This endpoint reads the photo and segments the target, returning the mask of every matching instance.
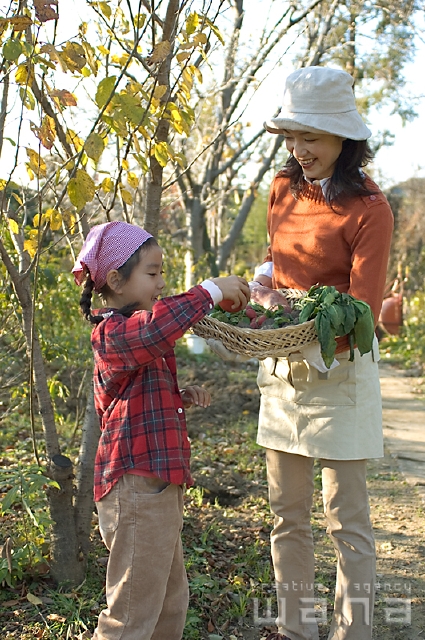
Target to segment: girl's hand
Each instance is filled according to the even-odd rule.
[[[244,309],[250,298],[250,292],[248,282],[244,278],[234,275],[224,277],[219,277],[210,279],[222,290],[224,300],[232,300],[234,303],[234,309],[239,308]]]
[[[195,405],[205,408],[211,405],[211,394],[205,389],[197,385],[193,385],[180,390],[181,395],[184,406],[185,409]]]

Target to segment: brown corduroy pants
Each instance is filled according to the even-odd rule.
[[[310,522],[314,485],[313,469],[314,459],[284,452],[266,449],[270,504],[275,520],[271,538],[272,557],[275,573],[278,602],[278,630],[293,640],[318,640],[318,629],[314,609],[323,604],[315,592],[313,535]],[[324,511],[327,519],[327,531],[333,543],[337,559],[337,573],[333,619],[328,640],[370,640],[372,636],[372,627],[375,581],[375,545],[369,514],[369,505],[366,484],[366,460],[320,460],[322,468],[322,480]]]
[[[181,486],[166,483],[159,479],[126,474],[97,505],[100,531],[105,544],[110,551],[106,580],[106,592],[107,608],[100,613],[93,640],[181,640],[185,623],[188,600],[188,583],[183,558],[181,537],[183,506],[183,491]]]

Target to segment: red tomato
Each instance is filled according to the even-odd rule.
[[[219,304],[222,310],[228,312],[232,313],[236,313],[242,310],[243,309],[243,305],[241,304],[237,307],[232,309],[232,305],[235,303],[231,300],[222,300]]]

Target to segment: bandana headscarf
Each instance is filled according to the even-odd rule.
[[[94,283],[96,292],[100,290],[106,282],[107,273],[111,270],[120,268],[141,245],[153,236],[142,228],[122,221],[115,221],[94,226],[90,231],[86,238],[72,270],[76,284],[81,285],[89,272]]]

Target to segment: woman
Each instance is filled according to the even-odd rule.
[[[260,363],[258,382],[261,394],[258,441],[266,450],[270,503],[275,519],[271,539],[278,600],[278,633],[269,634],[269,640],[319,640],[314,611],[314,555],[310,516],[313,494],[313,467],[315,458],[320,459],[325,515],[337,558],[337,575],[334,611],[329,640],[366,640],[372,638],[375,570],[375,552],[366,485],[366,459],[383,456],[381,404],[376,348],[363,356],[355,349],[355,361],[349,362],[348,338],[339,338],[335,362],[329,370],[315,358],[306,360],[301,352],[285,358],[268,358]],[[282,109],[279,116],[264,123],[270,133],[283,135],[290,155],[285,168],[276,175],[271,187],[268,212],[269,250],[265,262],[257,269],[251,295],[259,303],[270,297],[270,289],[291,288],[307,290],[314,284],[331,285],[369,304],[377,321],[382,302],[393,224],[393,217],[388,202],[377,186],[362,170],[372,156],[366,140],[371,134],[356,109],[353,91],[353,78],[344,71],[320,67],[298,69],[287,78]]]

